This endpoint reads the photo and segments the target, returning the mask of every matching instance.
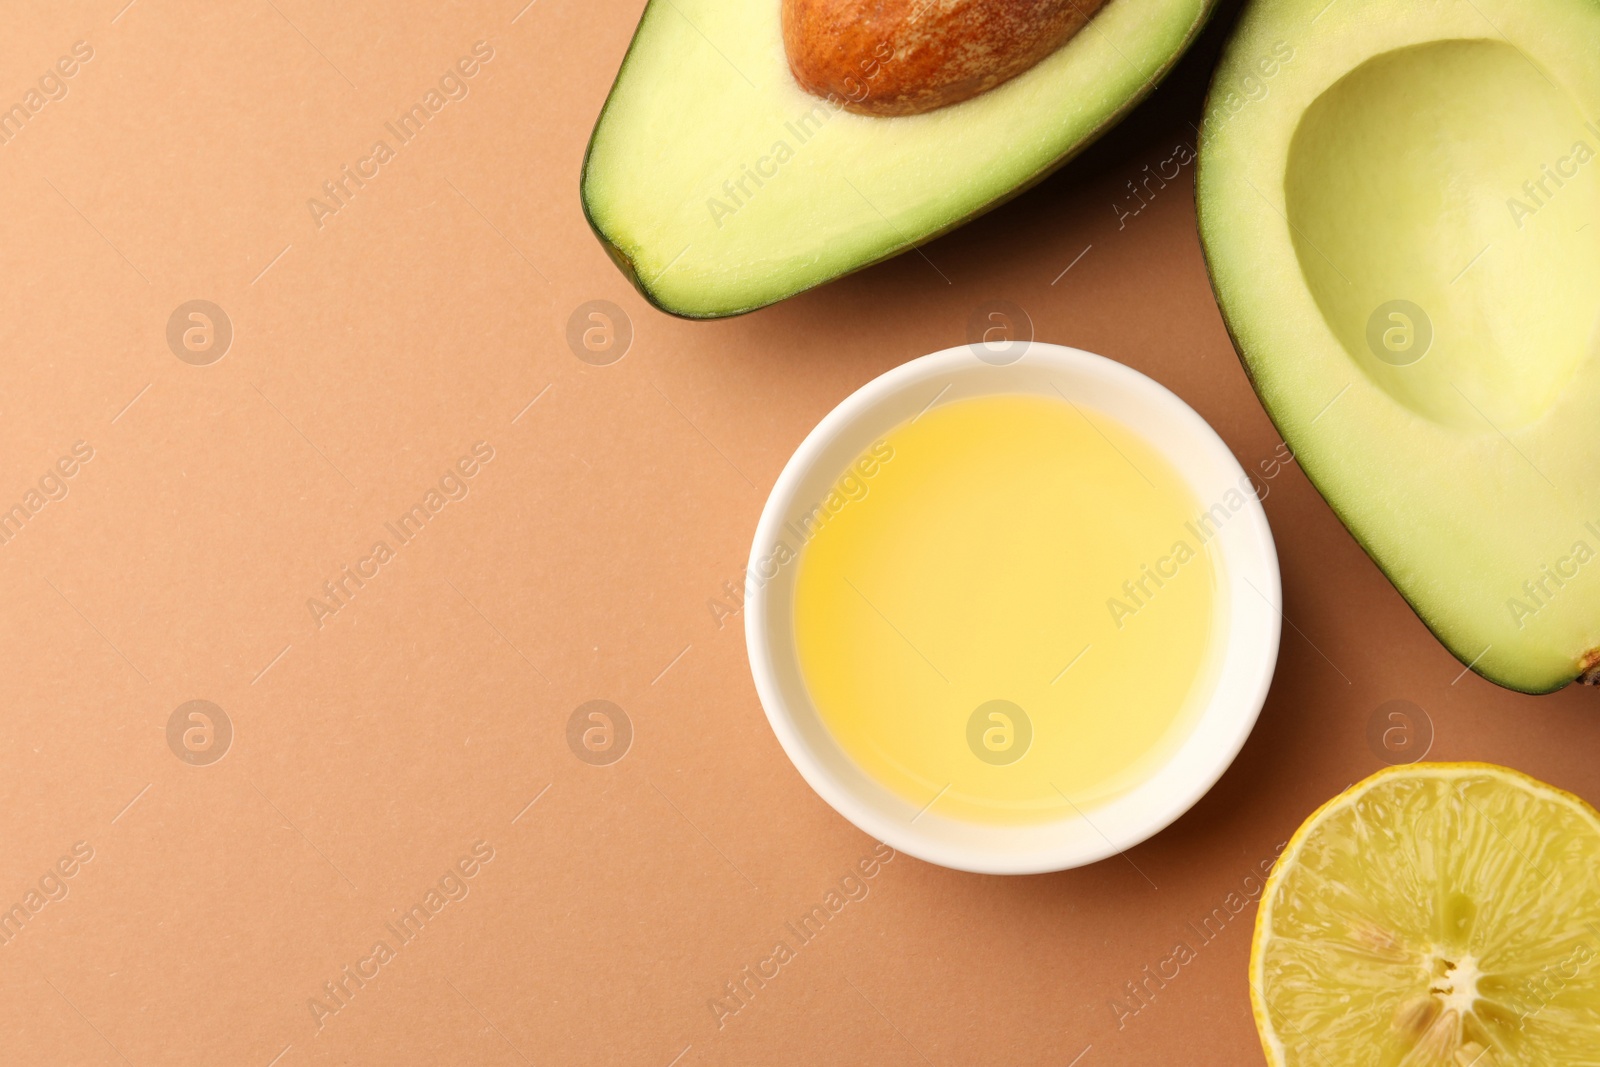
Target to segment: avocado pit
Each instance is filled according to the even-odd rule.
[[[789,67],[800,85],[814,95],[838,101],[847,111],[880,116],[902,116],[927,112],[972,98],[1028,70],[1063,45],[1086,25],[1107,0],[782,0],[782,30]]]

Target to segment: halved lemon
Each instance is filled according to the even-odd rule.
[[[1514,771],[1485,763],[1440,763],[1389,768],[1349,788],[1312,815],[1292,838],[1269,879],[1257,917],[1250,963],[1253,1010],[1268,1060],[1275,1067],[1561,1067],[1600,1065],[1600,815],[1580,799]]]

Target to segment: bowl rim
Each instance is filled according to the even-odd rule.
[[[828,768],[801,730],[775,670],[774,638],[768,627],[768,584],[751,582],[807,478],[839,436],[863,423],[880,403],[927,381],[957,371],[972,371],[976,357],[993,368],[1026,363],[1097,380],[1180,422],[1191,446],[1210,451],[1209,461],[1247,481],[1249,477],[1217,430],[1171,390],[1136,369],[1081,349],[1032,341],[1009,343],[1003,362],[987,358],[975,345],[961,345],[912,359],[865,383],[834,407],[805,437],[785,465],[768,496],[756,528],[747,565],[743,611],[749,663],[762,708],[784,752],[813,791],[854,826],[897,850],[944,867],[985,874],[1033,874],[1070,869],[1123,853],[1174,823],[1215,785],[1241,751],[1258,718],[1275,671],[1282,626],[1281,576],[1273,537],[1258,492],[1245,493],[1241,527],[1260,549],[1250,554],[1263,588],[1229,567],[1222,578],[1229,586],[1228,632],[1218,653],[1218,677],[1209,697],[1193,716],[1190,733],[1138,789],[1144,790],[1194,744],[1202,721],[1211,727],[1219,706],[1231,707],[1223,733],[1208,738],[1211,748],[1204,766],[1164,797],[1120,844],[1101,833],[1085,815],[1046,822],[1045,827],[1083,822],[1098,832],[1099,842],[1070,841],[1029,849],[994,849],[954,843],[923,831],[916,822],[893,819]],[[1225,689],[1222,665],[1232,666],[1241,646],[1237,633],[1266,619],[1266,632],[1243,652],[1256,652],[1244,666],[1245,677]],[[1254,588],[1270,612],[1240,612],[1236,586],[1241,578]],[[1171,450],[1147,439],[1146,443],[1171,461]],[[1007,395],[1007,390],[990,390],[981,395]],[[1206,496],[1186,477],[1199,500]]]

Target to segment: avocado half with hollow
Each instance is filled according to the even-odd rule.
[[[1214,0],[1109,0],[1056,49],[1020,73],[959,103],[914,114],[859,114],[921,59],[914,36],[925,22],[959,19],[967,8],[1040,8],[1014,0],[920,0],[901,22],[838,44],[861,53],[833,90],[819,96],[800,86],[786,51],[781,0],[650,0],[592,135],[580,180],[586,217],[614,260],[652,303],[679,316],[709,318],[750,311],[902,252],[993,207],[1049,174],[1142,99],[1197,35]],[[893,0],[859,1],[861,23]],[[815,33],[828,33],[826,20],[814,20]]]
[[[1600,279],[1600,5],[1592,0],[1257,0],[1242,17],[1216,74],[1212,94],[1248,87],[1246,107],[1205,116],[1196,181],[1200,231],[1217,300],[1257,394],[1314,485],[1431,630],[1466,665],[1500,686],[1536,694],[1595,677],[1600,645],[1600,365],[1595,348]],[[1288,52],[1292,58],[1265,80],[1259,60]]]

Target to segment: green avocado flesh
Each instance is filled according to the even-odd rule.
[[[582,175],[582,197],[591,225],[632,282],[657,306],[682,316],[708,319],[752,310],[901,252],[992,207],[1046,175],[1132,107],[1173,64],[1201,26],[1213,0],[1111,0],[1074,38],[1031,70],[968,101],[916,116],[886,117],[855,114],[799,88],[788,67],[780,26],[780,0],[650,0],[592,136]]]
[[[1243,89],[1247,103],[1233,111],[1213,107],[1203,126],[1196,183],[1200,231],[1218,303],[1262,403],[1317,488],[1426,624],[1458,659],[1493,682],[1522,692],[1551,692],[1585,673],[1600,642],[1600,370],[1595,336],[1600,284],[1600,2],[1578,0],[1258,0],[1244,14],[1216,75],[1213,91]],[[1265,80],[1258,63],[1293,53]]]

